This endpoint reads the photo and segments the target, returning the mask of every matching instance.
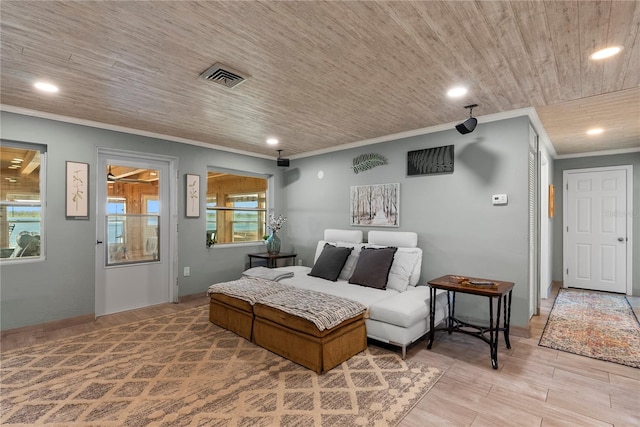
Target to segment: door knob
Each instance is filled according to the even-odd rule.
[[[104,241],[98,240],[97,239],[97,244],[102,244],[103,242]]]
[[[619,237],[618,240],[619,242],[623,242],[624,240],[624,238],[623,237]]]

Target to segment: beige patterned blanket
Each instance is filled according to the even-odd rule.
[[[332,328],[340,324],[344,321],[367,311],[367,307],[355,301],[315,291],[292,287],[282,292],[275,293],[257,298],[258,302],[313,322],[320,331]]]
[[[254,305],[257,299],[281,292],[290,289],[295,289],[294,287],[270,280],[254,277],[241,277],[240,279],[232,281],[214,284],[208,288],[208,295],[218,293],[244,300]]]

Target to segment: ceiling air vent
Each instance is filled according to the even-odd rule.
[[[229,88],[233,88],[246,80],[247,79],[237,71],[220,63],[216,63],[200,75],[200,78],[212,82],[220,84]]]

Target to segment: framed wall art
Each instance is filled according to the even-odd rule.
[[[65,215],[66,219],[89,219],[89,164],[80,162],[66,161],[66,173],[65,192],[66,202]]]
[[[351,186],[350,193],[350,226],[356,226],[397,227],[399,227],[399,210],[400,204],[399,183],[392,183],[390,184],[382,184]]]
[[[444,146],[411,151],[407,152],[407,176],[425,175],[432,174],[444,174],[453,173],[454,169],[454,145]]]
[[[200,215],[200,176],[196,174],[186,174],[185,185],[185,216],[189,218],[198,218]]]

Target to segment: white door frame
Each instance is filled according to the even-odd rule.
[[[169,189],[169,241],[166,246],[169,258],[169,301],[176,303],[178,302],[178,279],[177,275],[178,267],[178,204],[177,200],[178,196],[178,159],[174,157],[150,153],[138,152],[108,148],[98,147],[96,155],[96,164],[99,164],[99,158],[102,156],[114,156],[127,157],[133,160],[154,160],[168,163],[169,169],[169,177],[168,181]],[[98,266],[98,251],[96,243],[95,258],[96,262],[95,277],[96,288],[99,280],[98,274],[102,274]],[[96,201],[95,212],[98,212],[98,205],[100,197],[96,197]],[[97,225],[96,227],[96,242],[105,236],[97,236]],[[99,176],[98,172],[95,176]]]
[[[529,204],[528,208],[529,216],[528,245],[528,274],[529,296],[529,318],[539,314],[540,308],[540,213],[540,192],[539,188],[540,184],[540,164],[539,137],[532,125],[529,125],[529,162],[533,161],[533,165],[529,164],[529,172],[528,193]]]
[[[614,166],[590,168],[565,170],[563,172],[563,228],[562,232],[563,240],[563,276],[565,279],[563,283],[563,287],[567,287],[566,274],[567,268],[566,261],[568,258],[568,242],[565,236],[565,233],[568,222],[568,194],[566,190],[568,183],[568,175],[571,173],[579,173],[600,172],[622,170],[626,170],[627,186],[627,192],[626,196],[627,204],[627,212],[616,212],[615,215],[623,215],[626,217],[627,237],[626,278],[626,295],[632,295],[632,278],[633,256],[632,252],[633,244],[633,165],[621,165],[619,166]]]
[[[551,287],[551,272],[550,229],[549,206],[549,161],[547,156],[543,150],[540,150],[540,217],[540,280],[540,298],[548,299]]]

